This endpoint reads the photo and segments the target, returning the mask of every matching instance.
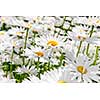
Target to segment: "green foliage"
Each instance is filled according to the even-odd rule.
[[[28,76],[29,78],[29,74],[27,73],[23,73],[13,72],[14,78],[16,79],[16,83],[20,83],[25,79],[29,79]]]

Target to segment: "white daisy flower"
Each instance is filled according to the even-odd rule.
[[[29,79],[31,80],[25,79],[24,79],[22,83],[41,83],[41,80],[37,77],[33,75],[33,77],[32,75]]]
[[[92,16],[92,17],[89,16],[86,21],[86,24],[90,25],[99,26],[100,26],[100,17],[96,17]]]
[[[6,23],[6,24],[9,23],[10,17],[11,16],[1,16],[0,19],[1,24]]]
[[[23,46],[24,42],[24,40],[23,39],[19,39],[11,37],[10,39],[9,37],[9,47],[11,44],[11,46],[19,49],[19,48]]]
[[[22,36],[25,35],[23,36],[27,35],[25,33],[25,29],[20,27],[21,28],[15,27],[17,28],[12,28],[9,30],[7,32],[8,35],[18,36]]]
[[[33,16],[33,21],[35,21],[37,23],[41,22],[43,20],[43,16]]]
[[[28,67],[30,66],[21,66],[23,67],[19,67],[16,71],[20,73],[27,73],[31,75],[32,77],[32,75],[36,75],[37,73],[37,71],[34,66]]]
[[[71,38],[71,39],[76,41],[77,42],[82,41],[87,43],[97,45],[95,46],[100,46],[100,41],[99,43],[100,39],[100,38],[93,34],[95,34],[94,31],[92,36],[90,36],[89,32],[91,31],[90,28],[86,27],[79,26],[74,28],[73,28],[72,32],[68,32],[68,37]]]
[[[9,76],[5,77],[4,78],[4,73],[0,68],[0,83],[15,83],[15,79],[10,79],[10,77]]]
[[[43,24],[53,25],[54,27],[55,21],[56,21],[54,17],[50,16],[45,16],[42,21]]]
[[[30,77],[30,82],[33,83],[42,83],[42,80],[41,80],[37,77],[34,75]]]
[[[63,18],[62,18],[59,16],[55,16],[56,21],[55,22],[55,26],[61,26],[63,22]]]
[[[2,43],[9,39],[9,37],[6,32],[7,31],[0,31],[0,43]]]
[[[9,79],[2,77],[4,78],[0,79],[0,83],[15,83],[15,79]]]
[[[68,32],[68,36],[73,39],[77,41],[83,41],[87,39],[88,38],[88,34],[90,30],[91,29],[85,26],[84,27],[82,26],[77,26],[73,28],[72,31],[73,32]]]
[[[40,48],[42,47],[30,47],[31,49],[26,48],[25,51],[25,56],[28,56],[29,58],[30,59],[35,58],[33,59],[38,60],[39,57],[40,59],[40,61],[44,62],[48,60],[48,51],[45,51],[47,50]]]
[[[100,17],[99,16],[93,17],[95,16],[86,16],[88,17],[83,16],[85,17],[75,17],[73,20],[74,23],[83,24],[92,26],[90,25],[99,26],[100,26]]]
[[[7,52],[11,53],[13,49],[13,47],[15,51],[18,52],[19,52],[19,48],[23,46],[24,41],[21,39],[14,38],[12,37],[8,37],[8,39],[7,39],[0,44],[1,47],[4,47],[2,49],[7,51]]]
[[[9,26],[22,26],[24,22],[23,20],[18,20],[18,18],[14,16],[1,16],[0,19],[1,24],[4,23],[5,23]]]
[[[81,24],[86,24],[87,17],[86,19],[86,17],[82,17],[76,16],[73,18],[73,23],[76,24],[76,23]]]
[[[44,35],[39,38],[36,43],[39,45],[45,47],[43,48],[48,48],[52,49],[53,48],[57,48],[55,49],[59,48],[59,49],[65,46],[64,43],[65,45],[64,40],[65,42],[65,38],[55,34],[46,34],[48,35]]]
[[[30,28],[31,32],[32,32],[35,33],[33,32],[38,32],[39,34],[44,31],[43,29],[43,25],[42,24],[34,23],[31,28],[31,30]]]
[[[81,55],[80,54],[77,58],[72,55],[74,54],[69,53],[69,55],[67,51],[67,55],[66,58],[69,63],[68,64],[66,67],[66,70],[68,70],[75,75],[71,78],[74,79],[78,80],[78,82],[90,82],[88,83],[92,82],[92,80],[96,82],[100,82],[100,77],[97,75],[100,74],[100,69],[98,65],[92,66],[94,65],[90,65],[93,64],[93,60],[91,60],[88,58],[86,57],[88,56]]]
[[[65,70],[60,69],[56,69],[45,73],[43,74],[45,75],[41,75],[41,80],[45,82],[52,83],[72,83],[76,81],[72,80],[71,76],[72,77],[73,76],[69,75],[69,72]]]

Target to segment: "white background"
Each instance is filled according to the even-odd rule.
[[[0,100],[100,100],[100,85],[99,83],[95,84],[86,84],[82,83],[78,84],[74,83],[74,84],[69,83],[65,84],[33,84],[21,84],[3,83],[5,84],[0,83]],[[85,15],[83,16],[90,15],[100,16],[100,5],[99,0],[82,0],[59,0],[19,0],[0,0],[0,15],[3,16],[3,15],[10,16],[38,16],[36,15],[43,16],[49,16],[49,15],[53,16],[57,16],[61,15],[64,16],[64,15],[69,16],[79,16]]]
[[[83,84],[85,83],[78,84],[74,83],[62,84],[34,84],[35,83],[31,84],[11,84],[13,83],[8,84],[4,83],[5,84],[0,84],[0,100],[100,100],[99,97],[100,99],[100,86],[99,82],[98,84]]]

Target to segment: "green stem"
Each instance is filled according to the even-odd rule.
[[[81,83],[85,82],[84,81],[83,78],[83,74],[81,74]]]
[[[38,57],[37,65],[36,65],[38,70],[39,67],[39,62],[40,64],[39,60],[40,62],[40,57]]]
[[[29,29],[27,29],[26,34],[24,46],[24,49],[26,49],[27,40],[28,36],[28,33]]]
[[[11,62],[13,60],[14,52],[14,48],[13,46],[11,57]]]
[[[82,45],[82,41],[80,41],[80,43],[76,56],[77,58],[80,51]]]
[[[90,44],[89,46],[89,42],[86,49],[86,54],[88,57],[89,54],[88,53]]]
[[[13,67],[12,69],[12,65],[10,65],[10,78],[12,79],[13,74],[12,71]]]
[[[25,50],[26,48],[28,36],[28,33],[29,29],[27,28],[25,40],[24,47]],[[23,65],[25,65],[25,59],[24,55],[22,59],[23,61]]]
[[[13,72],[10,72],[10,79],[14,78],[13,77]]]
[[[26,65],[27,67],[29,65],[30,61],[30,59],[28,59],[28,61]]]
[[[64,58],[63,54],[62,53],[60,57],[59,68],[61,66]]]
[[[48,69],[50,66],[50,60],[48,63]]]
[[[95,58],[93,64],[94,65],[96,65],[96,62],[98,58],[98,54],[99,48],[97,45],[96,49]]]
[[[86,49],[86,55],[89,56],[89,52],[88,54],[90,45],[89,42]],[[93,33],[94,26],[92,26],[92,29],[91,29],[89,38],[91,38]]]

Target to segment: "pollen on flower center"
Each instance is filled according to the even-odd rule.
[[[97,20],[96,23],[99,24],[100,22],[100,20]]]
[[[79,35],[78,34],[77,39],[81,40],[85,40],[87,38],[85,36],[81,36]]]
[[[0,35],[4,35],[6,33],[4,32],[0,32]]]
[[[20,35],[22,33],[20,32],[16,32],[17,35]]]
[[[39,51],[40,52],[35,52],[36,55],[40,57],[44,56],[44,53]]]
[[[26,26],[27,28],[31,28],[32,26],[31,22],[30,24],[29,22]]]
[[[5,22],[6,18],[5,17],[1,17],[1,21],[4,22]]]
[[[63,80],[58,80],[57,83],[67,83]]]
[[[86,74],[87,73],[87,69],[83,66],[77,66],[77,71],[81,73],[82,74]]]
[[[49,40],[47,44],[47,45],[56,46],[58,45],[58,42],[54,40]]]
[[[84,30],[82,29],[80,29],[80,32],[84,32]]]

